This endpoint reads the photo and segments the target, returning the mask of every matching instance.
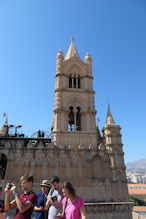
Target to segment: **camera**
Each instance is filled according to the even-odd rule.
[[[7,187],[9,190],[12,188],[13,184],[9,183]]]
[[[54,197],[51,197],[52,202],[53,202],[57,201],[57,197],[56,196],[52,196]]]

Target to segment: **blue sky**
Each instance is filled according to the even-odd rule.
[[[53,118],[54,89],[55,83],[56,57],[57,52],[61,48],[65,56],[70,45],[70,39],[73,34],[75,44],[82,61],[87,51],[91,54],[93,61],[93,68],[95,99],[95,104],[97,112],[96,118],[100,119],[99,126],[101,131],[105,123],[106,119],[108,100],[109,100],[113,116],[116,124],[120,124],[125,155],[125,163],[146,157],[146,143],[145,139],[146,133],[146,0],[76,0],[72,1],[62,0],[20,0],[1,0],[0,3],[0,98],[0,126],[4,123],[3,113],[7,112],[9,124],[12,123],[16,125],[23,124],[22,130],[29,134],[41,129],[50,131]]]

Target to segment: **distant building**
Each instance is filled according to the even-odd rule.
[[[146,184],[146,172],[134,172],[136,173],[132,172],[127,172],[126,174],[128,182],[130,182],[142,184]]]
[[[8,135],[7,126],[7,120],[1,130],[0,145],[0,152],[6,160],[5,171],[3,175],[3,184],[11,180],[17,184],[20,176],[25,173],[32,173],[35,177],[35,182],[34,189],[38,191],[40,180],[50,178],[54,175],[59,176],[63,182],[65,180],[71,181],[77,190],[77,194],[82,196],[86,203],[87,219],[118,219],[132,219],[132,205],[129,201],[124,159],[123,146],[121,139],[120,126],[115,123],[109,106],[108,109],[106,123],[102,131],[102,137],[96,121],[96,113],[94,101],[94,97],[95,93],[93,89],[92,59],[89,53],[86,54],[85,61],[81,60],[72,39],[69,49],[65,58],[61,50],[57,53],[56,72],[54,114],[52,133],[52,140],[50,144],[42,136],[35,139],[22,137],[18,136],[12,137]]]
[[[140,199],[144,200],[145,202],[146,200],[146,184],[128,184],[128,191],[130,195],[133,195]]]
[[[146,206],[134,206],[133,209],[133,219],[146,219]]]

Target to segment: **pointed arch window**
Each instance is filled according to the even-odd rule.
[[[6,167],[7,165],[7,158],[5,154],[0,153],[0,180],[5,178]]]
[[[81,88],[80,75],[74,75],[70,74],[69,79],[69,88]]]
[[[69,82],[69,88],[72,88],[72,77],[70,73]]]
[[[78,77],[78,88],[80,88],[80,74]]]
[[[74,88],[76,88],[76,77],[74,76],[73,80],[74,84]]]
[[[74,123],[75,125],[74,120],[74,108],[72,106],[68,109],[70,109],[68,121],[69,127],[68,126],[69,131],[73,131],[74,129]]]
[[[77,109],[76,118],[76,129],[77,131],[81,131],[81,108],[79,106],[75,109]]]
[[[69,108],[70,112],[69,110],[68,125],[68,131],[81,131],[81,108],[78,106],[75,111],[74,108],[72,106]]]

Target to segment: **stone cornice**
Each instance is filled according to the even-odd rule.
[[[120,144],[116,143],[112,143],[110,144],[106,144],[106,146],[110,147],[114,147],[113,146],[115,147],[118,146],[123,147],[123,144],[121,142]]]
[[[111,130],[114,129],[112,130],[116,129],[121,130],[121,129],[120,125],[112,124],[114,125],[106,125],[103,127],[103,131],[107,130]]]
[[[90,91],[91,90],[86,90],[79,88],[57,88],[53,91],[58,92],[62,91],[65,92],[69,93],[67,92],[80,93],[86,93],[95,94],[95,91],[94,90]]]
[[[55,113],[59,113],[64,112],[69,113],[69,109],[67,109],[63,107],[57,107],[53,109],[54,114]],[[91,114],[95,115],[97,112],[96,110],[90,110],[92,111],[87,110],[86,112],[85,110],[80,112],[82,114],[88,114],[86,113]],[[73,111],[76,112],[78,111]]]
[[[70,73],[69,75],[64,73],[59,73],[57,72],[55,76],[55,77],[62,76],[69,78],[70,77]],[[88,75],[83,75],[83,76],[79,74],[80,75],[80,79],[85,78],[91,78],[93,80],[94,79],[92,75],[86,74]]]

